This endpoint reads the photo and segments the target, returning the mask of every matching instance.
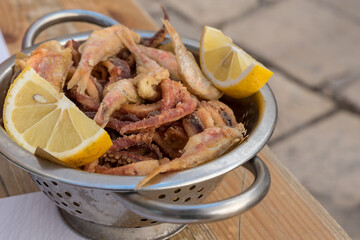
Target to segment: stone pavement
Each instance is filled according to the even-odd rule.
[[[353,239],[360,240],[360,89],[360,0],[235,0],[184,0],[180,1],[172,0],[137,0],[159,24],[162,14],[159,5],[163,5],[167,10],[174,25],[182,35],[199,39],[204,25],[208,25],[219,28],[232,38],[237,44],[271,69],[275,74],[269,83],[274,92],[278,102],[279,112],[278,124],[269,144],[272,150],[278,157],[303,184],[323,205]]]

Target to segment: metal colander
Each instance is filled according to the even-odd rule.
[[[238,121],[243,122],[249,134],[247,140],[220,157],[210,162],[194,168],[174,173],[161,174],[155,178],[152,185],[145,188],[140,191],[136,191],[135,186],[143,177],[123,176],[115,176],[89,173],[74,169],[66,168],[34,156],[15,143],[7,134],[3,127],[0,131],[0,152],[3,157],[25,170],[29,172],[41,191],[58,206],[64,219],[73,229],[90,238],[97,239],[159,239],[166,238],[180,231],[188,223],[200,223],[220,220],[240,214],[257,204],[267,193],[270,183],[270,176],[266,166],[256,155],[267,142],[271,135],[275,126],[277,113],[275,99],[270,89],[267,85],[262,88],[260,92],[246,99],[237,100],[225,98],[221,99],[233,109]],[[97,13],[81,10],[66,10],[49,14],[36,21],[28,30],[24,38],[22,51],[28,54],[38,46],[33,44],[35,38],[43,30],[55,24],[68,21],[83,21],[104,26],[108,26],[119,23],[112,19]],[[242,165],[246,167],[256,176],[253,184],[245,191],[234,197],[213,203],[199,204],[219,185],[226,173]],[[0,65],[0,86],[3,90],[0,94],[0,103],[3,104],[13,71],[15,55]],[[62,44],[71,39],[82,41],[86,40],[90,32],[64,36],[56,39]],[[198,55],[199,43],[193,40],[184,38],[183,41],[187,48],[197,57]],[[153,32],[137,31],[144,39],[152,36]]]

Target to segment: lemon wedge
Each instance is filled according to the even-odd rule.
[[[218,88],[226,95],[236,98],[244,98],[249,96],[260,90],[263,87],[273,74],[273,73],[232,42],[231,38],[225,35],[219,30],[211,27],[205,26],[202,33],[200,44],[200,65],[205,76]]]
[[[90,119],[82,112],[62,93],[57,92],[51,84],[40,76],[30,67],[26,67],[22,72],[15,80],[10,87],[5,100],[3,112],[3,120],[5,128],[9,135],[20,145],[33,154],[38,146],[65,164],[75,167],[78,167],[94,161],[107,151],[111,147],[112,142],[106,131],[98,126],[94,121]]]

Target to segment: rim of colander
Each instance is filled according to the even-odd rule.
[[[175,188],[195,184],[217,177],[226,173],[248,161],[253,157],[264,147],[271,136],[276,124],[277,114],[276,100],[269,86],[265,85],[260,91],[264,102],[264,109],[261,120],[247,140],[226,154],[205,164],[189,169],[173,173],[162,174],[161,181],[150,186],[144,188],[141,190],[157,190]],[[34,175],[69,184],[84,187],[117,191],[134,191],[136,185],[144,176],[118,176],[90,173],[75,169],[66,168],[46,160],[38,158],[24,149],[12,140],[3,128],[0,129],[0,154],[14,164]],[[4,77],[9,76],[14,64],[15,56],[13,56],[0,65],[0,79],[2,82]],[[84,32],[56,38],[63,45],[67,40],[72,39],[79,41],[85,40],[91,32]],[[183,37],[183,42],[191,51],[198,51],[199,47],[199,42],[195,40]],[[137,31],[142,37],[147,38],[152,36],[155,33],[151,31]],[[29,53],[37,47],[40,43],[21,51],[25,53]]]

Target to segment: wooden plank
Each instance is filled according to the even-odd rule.
[[[0,157],[0,177],[1,179],[0,183],[3,189],[2,197],[9,196],[19,195],[20,194],[33,192],[38,190],[37,186],[34,183],[27,172],[21,169],[10,163],[6,160]]]
[[[22,37],[31,23],[40,17],[51,12],[66,9],[84,9],[98,12],[113,18],[127,26],[135,29],[152,30],[157,29],[155,22],[151,19],[149,15],[142,11],[138,4],[130,0],[119,0],[115,1],[109,0],[102,0],[101,2],[94,0],[79,0],[75,1],[63,0],[46,0],[34,1],[22,0],[10,1],[3,1],[0,5],[0,13],[2,17],[2,21],[0,21],[0,27],[11,54],[13,54],[20,50]],[[71,22],[54,26],[40,34],[37,41],[41,41],[58,36],[83,31],[92,30],[98,28],[92,25],[83,23],[72,24]]]
[[[251,210],[242,215],[241,236],[245,239],[351,239],[346,233],[320,204],[296,179],[276,158],[266,146],[259,154],[263,159],[269,168],[271,174],[272,180],[270,191],[264,200],[258,205]]]

